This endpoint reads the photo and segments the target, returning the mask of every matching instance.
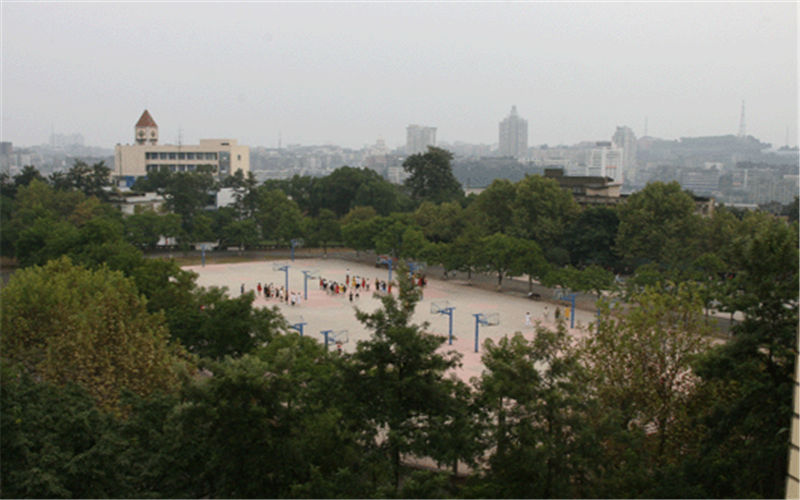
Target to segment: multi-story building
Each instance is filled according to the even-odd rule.
[[[202,166],[211,166],[219,177],[225,177],[241,170],[245,175],[250,171],[249,146],[239,145],[235,139],[201,139],[197,145],[158,145],[158,127],[146,109],[135,126],[135,145],[116,145],[115,151],[113,176],[122,184],[131,185],[137,177],[145,176],[152,171],[191,172]]]
[[[622,170],[622,175],[624,179],[633,178],[637,164],[636,154],[637,156],[637,139],[632,129],[626,126],[618,127],[612,138],[612,142],[616,147],[621,149],[623,153]]]
[[[512,106],[509,116],[502,120],[499,124],[499,140],[498,151],[501,156],[507,156],[522,159],[527,155],[528,143],[528,126],[527,121],[519,117],[517,111],[516,106]]]
[[[416,125],[409,125],[407,129],[406,154],[409,155],[428,152],[427,151],[428,146],[436,146],[436,127],[432,127]]]
[[[597,177],[608,177],[618,184],[623,182],[622,162],[623,160],[623,150],[613,146],[611,142],[607,141],[598,141],[593,149],[590,150],[587,165],[587,175]]]

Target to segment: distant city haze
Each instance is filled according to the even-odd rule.
[[[406,144],[406,126],[417,123],[436,128],[436,142],[498,143],[498,123],[509,115],[512,104],[528,125],[528,146],[570,144],[585,140],[609,140],[618,126],[629,126],[636,134],[667,138],[739,133],[742,100],[746,102],[746,133],[777,146],[798,144],[798,3],[477,3],[284,4],[280,3],[2,3],[2,114],[0,138],[20,146],[46,143],[52,134],[82,134],[87,145],[108,147],[132,142],[134,121],[148,108],[158,123],[161,143],[197,143],[200,138],[234,138],[249,146],[336,144],[356,149],[382,138],[390,148]]]

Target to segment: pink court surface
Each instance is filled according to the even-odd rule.
[[[307,300],[301,300],[293,306],[275,298],[266,299],[263,294],[256,296],[255,305],[259,307],[277,306],[290,324],[304,321],[304,335],[325,342],[321,331],[330,330],[336,332],[347,329],[349,341],[341,346],[344,352],[353,352],[358,340],[367,340],[371,334],[355,317],[355,308],[371,313],[382,304],[374,295],[374,280],[388,281],[388,270],[348,261],[329,259],[298,259],[293,262],[269,260],[254,262],[183,267],[199,274],[198,285],[227,287],[229,296],[238,296],[243,283],[246,291],[255,291],[258,285],[285,286],[286,274],[281,270],[273,270],[275,264],[288,265],[289,289],[302,297],[304,290],[304,271],[318,271],[318,276],[344,285],[347,276],[366,278],[370,284],[370,292],[361,291],[359,297],[350,302],[348,294],[330,295],[319,287],[319,278],[307,280]],[[456,280],[445,281],[426,274],[428,283],[416,308],[413,319],[416,324],[428,323],[427,331],[448,338],[449,320],[448,315],[431,313],[431,303],[447,301],[453,309],[453,342],[451,346],[445,341],[442,351],[454,350],[462,355],[462,367],[455,372],[466,381],[481,374],[483,367],[480,357],[483,349],[479,344],[479,352],[475,353],[475,313],[498,313],[500,321],[498,326],[479,325],[479,343],[490,338],[496,341],[503,336],[521,332],[528,340],[534,337],[534,326],[526,326],[526,312],[530,313],[532,323],[540,322],[545,326],[553,327],[556,304],[485,290],[467,285],[464,281]],[[573,335],[582,336],[581,326],[585,326],[594,320],[594,315],[586,311],[577,310]],[[337,347],[332,341],[328,347],[334,351]]]

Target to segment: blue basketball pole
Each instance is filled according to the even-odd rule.
[[[391,283],[392,277],[392,258],[391,256],[388,258],[382,258],[381,257],[380,262],[384,264],[388,264],[388,282]]]
[[[279,271],[283,271],[285,274],[285,292],[288,296],[289,291],[288,280],[289,265],[285,265],[278,268]]]
[[[202,267],[205,267],[205,250],[206,252],[205,246],[203,246],[201,247],[202,263]]]
[[[333,330],[325,330],[320,332],[324,337],[325,340],[324,340],[326,351],[328,348],[329,338],[329,334],[333,332]]]
[[[304,325],[308,323],[302,322],[301,322],[294,324],[290,325],[290,328],[294,329],[298,331],[301,337],[304,335]]]
[[[482,313],[472,313],[475,318],[475,352],[477,353],[479,350],[479,326],[482,324],[487,325],[488,323]]]
[[[307,300],[307,282],[308,280],[311,276],[311,272],[309,271],[304,270],[300,272],[302,272],[304,276],[304,300]]]
[[[453,312],[455,307],[450,306],[438,310],[437,313],[440,314],[444,314],[448,315],[449,319],[449,342],[448,340],[449,345],[452,345],[453,335]]]
[[[294,262],[295,258],[295,246],[296,248],[298,242],[296,239],[292,239],[290,243],[291,243],[291,261]]]
[[[449,345],[452,345],[453,335],[453,312],[454,308],[453,307],[449,307],[445,309],[445,310],[449,317]]]

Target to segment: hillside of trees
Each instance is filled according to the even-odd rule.
[[[776,498],[784,496],[794,369],[798,342],[798,228],[796,208],[788,220],[760,211],[744,212],[718,207],[710,218],[696,215],[692,197],[676,184],[652,183],[615,208],[583,208],[553,180],[529,175],[517,181],[495,180],[483,193],[466,197],[452,173],[450,153],[434,148],[405,162],[410,177],[404,186],[394,186],[369,170],[344,167],[323,178],[299,177],[259,184],[250,176],[231,176],[221,183],[236,190],[235,205],[208,211],[209,195],[220,186],[210,171],[152,175],[134,188],[164,194],[165,210],[124,215],[110,203],[107,166],[78,163],[68,172],[44,178],[34,167],[0,181],[0,251],[19,266],[0,293],[0,497],[455,498]],[[514,334],[483,344],[484,372],[467,384],[450,375],[460,357],[443,349],[444,341],[409,320],[420,296],[403,272],[396,273],[398,294],[383,296],[380,310],[356,316],[373,334],[350,354],[330,353],[317,341],[292,333],[277,309],[255,308],[252,293],[231,299],[224,289],[198,287],[195,276],[170,260],[146,258],[161,236],[174,237],[184,249],[201,240],[249,248],[284,245],[301,236],[308,246],[346,245],[471,273],[491,273],[501,288],[504,277],[524,275],[543,283],[598,294],[598,317],[585,340],[572,339],[563,323],[552,329],[538,327],[533,341]],[[725,342],[712,342],[707,311],[711,308],[745,315]],[[439,465],[436,472],[412,466],[423,457]]]

